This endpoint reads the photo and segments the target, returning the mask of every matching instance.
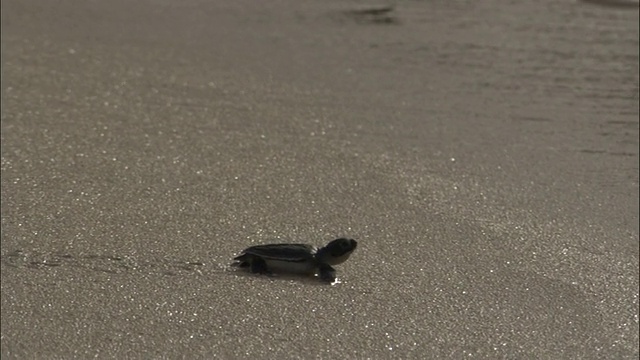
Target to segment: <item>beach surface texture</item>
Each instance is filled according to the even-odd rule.
[[[621,1],[398,1],[394,3],[308,0],[255,1],[143,0],[79,1],[6,0],[1,8],[1,359],[101,358],[276,359],[536,359],[637,359],[639,355],[638,8]],[[340,236],[358,240],[358,247],[348,261],[336,266],[339,283],[330,286],[312,277],[254,275],[228,265],[246,247],[277,242],[323,245]]]

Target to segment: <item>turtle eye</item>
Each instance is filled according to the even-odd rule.
[[[343,238],[341,239],[340,240],[339,245],[342,250],[347,250],[351,249],[353,240]]]
[[[339,238],[332,241],[328,246],[328,248],[332,255],[336,256],[340,256],[352,250],[353,250],[355,241],[350,239],[344,238]]]

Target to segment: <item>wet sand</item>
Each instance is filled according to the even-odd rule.
[[[173,1],[44,2],[2,1],[2,169],[1,358],[465,358],[638,358],[638,10],[570,1],[525,3],[401,2],[391,11],[370,11],[364,2],[281,1],[276,3]],[[229,269],[230,258],[249,245],[281,241],[323,244],[340,235],[356,238],[360,245],[349,261],[337,267],[341,284],[326,286],[313,279],[254,276]]]

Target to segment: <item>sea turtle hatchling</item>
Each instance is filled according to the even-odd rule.
[[[357,246],[357,242],[353,239],[339,238],[330,242],[326,246],[319,248],[305,244],[280,244],[258,245],[247,248],[238,256],[234,258],[235,262],[231,265],[243,268],[248,267],[252,273],[268,274],[279,273],[313,274],[318,273],[321,280],[332,283],[336,280],[335,269],[331,266],[342,263],[347,260]]]

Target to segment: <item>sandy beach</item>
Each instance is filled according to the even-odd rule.
[[[97,358],[342,359],[437,359],[450,358],[637,359],[639,352],[638,8],[590,1],[486,2],[451,1],[376,3],[357,1],[280,1],[261,4],[248,1],[11,1],[2,1],[1,172],[1,355],[3,359]],[[337,266],[340,284],[324,285],[317,278],[257,276],[228,267],[232,258],[247,246],[277,242],[322,244],[341,236],[357,239],[359,246],[348,262]]]

